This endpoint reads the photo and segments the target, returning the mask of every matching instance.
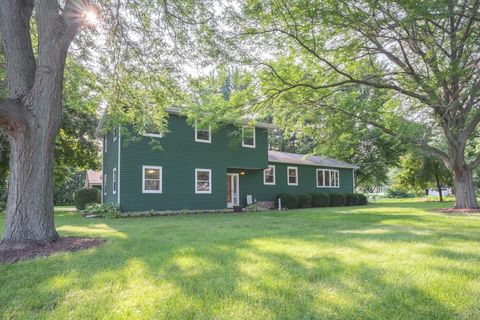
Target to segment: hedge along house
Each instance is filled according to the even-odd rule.
[[[353,192],[355,188],[354,172],[358,167],[347,163],[316,156],[308,156],[268,150],[268,131],[274,127],[268,124],[257,124],[253,127],[238,128],[233,125],[226,125],[213,132],[210,127],[203,130],[189,125],[184,117],[177,110],[169,110],[168,126],[169,132],[164,135],[156,133],[146,133],[138,140],[125,142],[122,138],[122,132],[125,128],[111,130],[104,134],[102,152],[102,203],[118,203],[123,211],[157,211],[189,209],[194,210],[209,210],[231,208],[235,206],[246,206],[254,201],[269,206],[273,206],[276,194],[285,192],[298,194],[314,192]],[[159,140],[161,151],[151,146],[152,139]]]

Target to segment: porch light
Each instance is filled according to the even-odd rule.
[[[245,175],[245,173],[246,172],[242,171],[241,170],[240,175],[244,176],[242,175]]]

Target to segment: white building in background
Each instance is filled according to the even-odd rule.
[[[441,189],[442,193],[442,196],[448,196],[452,195],[451,189],[446,187],[442,187]],[[437,188],[433,189],[429,189],[428,192],[428,196],[437,197],[439,196],[439,193]]]

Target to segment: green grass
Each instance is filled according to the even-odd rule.
[[[310,319],[314,318],[395,319],[480,319],[480,216],[449,216],[428,210],[452,205],[409,200],[380,202],[364,207],[312,209],[278,212],[253,213],[237,215],[209,215],[121,219],[117,220],[85,219],[66,209],[57,209],[56,222],[60,235],[101,237],[108,240],[104,246],[75,253],[68,253],[0,267],[0,314],[2,318],[89,319],[97,318],[126,319],[168,318],[233,319]]]

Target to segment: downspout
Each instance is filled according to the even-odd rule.
[[[101,177],[102,181],[101,190],[101,202],[103,205],[104,201],[104,187],[105,181],[103,181],[105,175],[104,174],[104,156],[105,150],[104,152],[105,146],[105,136],[104,134],[102,141],[102,146],[101,150],[102,156],[102,164]]]
[[[355,187],[356,189],[355,182],[355,170],[357,169],[352,169],[352,192],[355,193]]]
[[[120,186],[121,180],[120,182],[121,170],[121,128],[119,125],[118,130],[118,161],[117,168],[118,166],[117,175],[117,198],[117,202],[120,207],[120,194],[121,190]]]

